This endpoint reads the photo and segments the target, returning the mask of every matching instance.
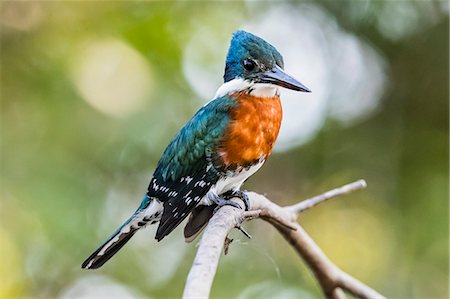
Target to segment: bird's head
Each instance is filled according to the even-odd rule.
[[[224,79],[225,84],[229,84],[233,81],[237,81],[244,82],[252,86],[269,87],[277,88],[278,86],[298,91],[311,92],[308,88],[288,74],[283,71],[284,67],[283,58],[276,48],[264,40],[252,34],[245,31],[239,30],[234,33],[231,41],[226,60]]]

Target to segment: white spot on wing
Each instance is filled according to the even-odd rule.
[[[190,182],[194,179],[192,177],[188,176],[186,177],[185,178],[186,184],[190,184]]]

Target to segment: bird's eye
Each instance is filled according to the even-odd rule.
[[[256,63],[251,59],[244,59],[242,63],[243,63],[244,68],[248,71],[251,71],[255,69],[256,65]]]

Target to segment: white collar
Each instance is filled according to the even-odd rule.
[[[244,79],[240,78],[236,78],[223,84],[219,87],[214,98],[222,97],[222,96],[230,94],[237,92],[246,91],[251,95],[258,97],[273,97],[279,94],[279,90],[277,86],[272,84],[262,83],[254,83]]]

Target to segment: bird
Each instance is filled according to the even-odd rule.
[[[134,213],[95,251],[81,264],[83,269],[95,269],[100,267],[121,249],[137,231],[149,225],[159,223],[156,233],[155,240],[160,241],[169,234],[185,219],[190,216],[189,221],[184,231],[186,239],[191,239],[199,233],[216,210],[225,205],[244,208],[230,198],[239,197],[244,203],[245,209],[249,210],[249,200],[245,192],[240,190],[243,183],[261,167],[270,155],[278,135],[282,119],[282,108],[280,100],[280,87],[302,92],[312,92],[307,87],[285,72],[283,58],[276,48],[262,38],[243,30],[237,30],[232,36],[225,63],[224,82],[218,89],[213,99],[199,109],[196,113],[176,135],[164,151],[157,165],[141,203]]]

